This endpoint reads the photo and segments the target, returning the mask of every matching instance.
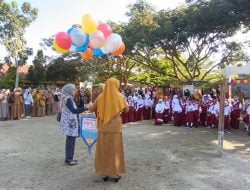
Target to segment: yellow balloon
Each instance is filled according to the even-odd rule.
[[[65,54],[69,52],[70,51],[59,47],[55,40],[54,39],[53,46],[55,49],[57,51],[61,53]]]
[[[85,14],[82,18],[82,28],[85,33],[90,34],[96,31],[98,26],[98,22],[93,18],[92,17],[90,14]]]

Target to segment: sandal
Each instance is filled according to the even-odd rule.
[[[115,182],[118,182],[121,178],[121,176],[120,175],[116,175],[118,176],[114,177]]]
[[[105,175],[103,175],[102,178],[105,183],[108,179],[110,177],[106,175]]]

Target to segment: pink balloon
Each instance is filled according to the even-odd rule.
[[[94,32],[95,33],[90,34],[89,39],[91,46],[95,49],[99,48],[104,45],[105,39],[105,37],[102,31],[98,30]]]
[[[98,30],[102,31],[106,39],[109,35],[113,34],[112,33],[112,30],[110,26],[106,23],[101,23],[100,25],[99,23]]]
[[[58,32],[60,33],[56,34],[55,40],[57,45],[61,48],[66,50],[70,49],[71,45],[72,45],[72,41],[71,40],[70,35],[65,32]]]

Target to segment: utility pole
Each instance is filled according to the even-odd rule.
[[[224,133],[224,114],[225,100],[225,96],[226,82],[224,79],[223,81],[220,88],[221,89],[220,92],[220,108],[219,117],[218,134],[218,144],[219,154],[222,155],[223,149]]]

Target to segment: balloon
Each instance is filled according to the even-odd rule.
[[[106,39],[109,35],[113,34],[112,33],[112,30],[110,26],[106,23],[101,23],[100,25],[99,23],[98,30],[102,31]]]
[[[110,53],[116,50],[120,47],[122,43],[122,39],[120,35],[116,33],[111,33],[113,34],[109,35],[105,41],[105,43],[104,48],[107,53]]]
[[[63,49],[59,47],[55,40],[53,42],[53,46],[55,49],[57,51],[61,53],[65,54],[69,52],[69,50]]]
[[[75,27],[68,31],[69,36],[70,35],[72,42],[73,45],[78,46],[83,46],[85,44],[86,40],[86,34],[82,32],[83,31],[79,28],[77,28]]]
[[[98,26],[98,22],[93,18],[92,17],[90,14],[85,14],[82,18],[82,28],[85,33],[90,34],[96,31]]]
[[[105,53],[100,49],[95,49],[94,48],[93,53],[96,57],[101,57],[105,55]]]
[[[79,52],[85,52],[88,48],[88,46],[86,45],[80,47],[76,47],[76,51]]]
[[[65,32],[58,32],[60,33],[56,34],[55,39],[57,45],[61,48],[67,50],[71,47],[72,43],[70,36]]]
[[[91,45],[94,49],[99,48],[102,46],[103,46],[103,45],[105,41],[105,37],[103,33],[104,32],[99,31],[101,30],[96,30],[94,33],[90,34],[89,39]]]
[[[115,56],[118,56],[122,54],[125,50],[125,44],[122,42],[121,46],[118,48],[120,49],[118,49],[111,53]]]
[[[93,54],[91,49],[89,48],[88,47],[86,51],[82,53],[82,58],[85,60],[91,60],[93,58]]]

